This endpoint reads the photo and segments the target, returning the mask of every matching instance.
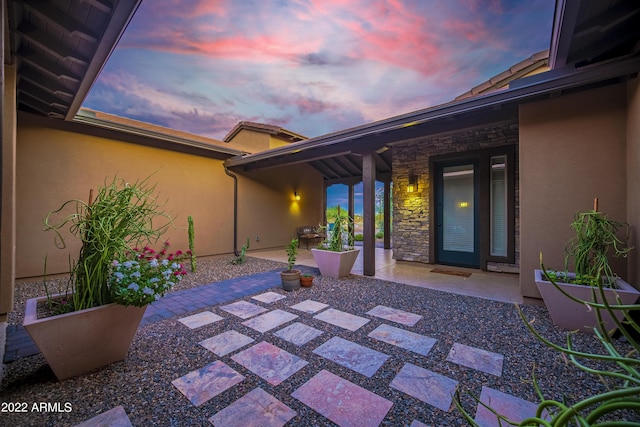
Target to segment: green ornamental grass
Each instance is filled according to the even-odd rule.
[[[56,234],[56,245],[60,248],[65,248],[65,242],[59,230],[68,227],[71,234],[81,240],[82,245],[78,258],[72,266],[70,281],[73,298],[73,310],[80,310],[114,302],[115,295],[109,285],[109,279],[113,261],[122,259],[132,248],[154,244],[168,229],[171,224],[171,218],[163,209],[164,204],[159,201],[155,192],[155,185],[149,184],[149,177],[129,184],[122,178],[114,177],[111,182],[105,181],[93,200],[91,192],[88,202],[77,199],[69,200],[56,210],[49,213],[44,220],[46,230],[53,230]],[[56,217],[69,208],[73,208],[74,212],[60,218]]]

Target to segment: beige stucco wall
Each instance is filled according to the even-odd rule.
[[[267,131],[257,131],[249,129],[240,129],[228,143],[232,147],[239,150],[245,151],[249,153],[253,153],[290,144],[290,141],[276,137]]]
[[[265,150],[269,148],[270,140],[270,135],[265,132],[259,132],[246,129],[241,129],[228,144],[233,148],[253,153]]]
[[[628,263],[628,281],[640,289],[640,187],[640,79],[636,78],[628,83],[627,99],[628,105],[626,134],[627,132],[627,204],[628,216],[627,220],[632,226],[632,238],[634,242],[635,249],[630,253]]]
[[[593,209],[593,198],[598,197],[600,210],[606,213],[610,219],[626,220],[627,213],[626,130],[626,89],[624,83],[599,89],[523,105],[520,109],[520,155],[521,272],[520,277],[521,290],[524,296],[539,297],[533,278],[533,270],[539,266],[539,252],[543,253],[546,267],[562,269],[564,256],[563,251],[564,245],[573,236],[569,226],[576,211]],[[621,276],[626,276],[626,266],[619,263],[613,266]]]
[[[4,321],[5,314],[11,310],[13,305],[13,289],[15,274],[15,252],[16,238],[14,226],[15,214],[15,202],[16,142],[16,105],[15,101],[16,97],[15,87],[16,71],[14,66],[5,66],[4,94],[2,116],[2,160],[2,203],[1,208],[0,265],[0,322]]]
[[[80,246],[74,242],[67,250],[56,250],[52,232],[43,232],[42,221],[48,211],[56,208],[70,198],[88,199],[89,189],[97,186],[117,174],[130,182],[157,172],[151,180],[157,184],[160,199],[169,199],[166,207],[175,217],[174,227],[165,235],[175,249],[188,247],[187,218],[190,214],[195,220],[196,253],[201,256],[233,252],[233,180],[224,173],[223,161],[101,138],[19,123],[17,151],[17,277],[41,276],[45,255],[48,256],[48,273],[68,271],[68,255],[76,256]],[[252,236],[252,249],[282,246],[287,242],[289,225],[316,219],[303,217],[313,210],[306,208],[300,212],[292,211],[284,194],[288,194],[292,179],[296,174],[282,170],[259,176],[259,182],[248,176],[239,175],[239,244],[240,248],[246,236]],[[310,201],[315,197],[317,206],[321,206],[321,192],[315,194],[310,188],[322,188],[322,179],[314,175],[301,181],[309,189]],[[255,244],[255,235],[260,235],[260,244]]]
[[[320,225],[322,217],[322,207],[324,186],[322,175],[314,169],[305,165],[295,165],[286,167],[272,168],[247,174],[239,183],[239,196],[238,237],[240,248],[249,236],[251,241],[250,250],[260,249],[278,246],[284,246],[287,242],[296,237],[295,228],[306,225]],[[297,191],[300,195],[300,200],[296,201],[293,194]]]

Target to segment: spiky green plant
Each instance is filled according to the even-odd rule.
[[[62,248],[66,246],[60,230],[67,227],[72,235],[80,239],[82,244],[78,258],[72,266],[70,281],[73,294],[73,310],[80,310],[113,302],[108,284],[110,265],[117,258],[133,247],[155,243],[167,230],[171,223],[171,217],[161,208],[165,205],[159,202],[155,193],[155,186],[149,183],[149,177],[131,184],[126,182],[123,178],[114,177],[110,183],[105,180],[104,185],[98,189],[96,197],[92,200],[93,191],[90,191],[89,201],[74,199],[65,202],[56,210],[49,212],[44,221],[45,230],[53,230],[56,234],[55,240],[58,247]],[[70,206],[76,211],[57,220],[56,216]],[[159,225],[157,218],[165,218]]]
[[[246,261],[246,253],[250,245],[250,239],[251,238],[247,237],[245,245],[242,246],[241,250],[239,255],[230,262],[234,265],[241,265],[245,263]]]
[[[294,265],[297,257],[297,250],[298,240],[296,239],[292,239],[290,243],[287,245],[285,249],[288,257],[287,266],[287,271],[292,271]]]
[[[567,357],[574,366],[587,373],[596,376],[606,384],[606,391],[594,394],[577,402],[560,401],[546,398],[534,374],[533,383],[540,400],[535,415],[518,423],[507,419],[487,405],[480,403],[496,415],[502,425],[558,427],[581,426],[640,427],[640,344],[636,338],[640,332],[640,326],[632,315],[633,311],[640,311],[640,304],[624,305],[618,300],[618,304],[609,304],[605,296],[603,282],[599,280],[593,290],[593,301],[580,301],[595,310],[599,327],[594,328],[595,335],[605,349],[606,354],[597,354],[579,351],[574,348],[572,340],[573,331],[568,334],[566,347],[555,344],[540,334],[526,317],[520,307],[516,305],[519,314],[532,334],[545,345],[560,352]],[[602,318],[602,311],[609,313],[627,342],[631,347],[631,351],[623,351],[610,335],[602,332],[605,328]],[[470,425],[479,426],[462,407],[459,394],[456,393],[455,404]],[[606,364],[607,369],[596,369],[586,366],[581,360],[597,360]],[[620,321],[615,314],[620,311],[624,312],[624,320]],[[596,277],[601,277],[604,273],[601,268],[595,271]],[[595,303],[595,292],[600,294],[600,303]],[[557,287],[557,283],[552,279],[553,284]],[[541,268],[546,272],[543,263]]]
[[[353,219],[348,216],[344,210],[341,210],[340,206],[338,205],[332,229],[328,231],[328,227],[324,226],[319,227],[319,231],[328,237],[324,241],[319,244],[319,248],[322,249],[336,252],[340,252],[354,248],[354,237],[353,232],[354,226]]]
[[[191,268],[192,272],[196,272],[196,261],[195,246],[194,242],[195,238],[194,229],[194,224],[192,216],[188,216],[188,231],[189,251]]]
[[[610,266],[609,261],[610,257],[626,257],[632,247],[627,246],[630,230],[629,224],[608,219],[604,213],[597,211],[597,198],[594,203],[594,210],[576,213],[570,228],[577,234],[568,242],[565,248],[565,272],[569,270],[570,262],[574,263],[576,279],[575,283],[595,285],[604,278],[604,285],[608,287],[615,287],[615,275]]]

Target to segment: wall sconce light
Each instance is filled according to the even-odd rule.
[[[465,208],[469,207],[469,203],[465,201],[461,201],[463,202],[459,202],[459,207],[461,208]]]
[[[296,190],[294,193],[294,199],[297,201],[301,200],[300,199],[300,195]]]
[[[407,188],[407,192],[410,193],[417,192],[418,190],[418,180],[416,175],[414,174],[410,174],[408,183]]]

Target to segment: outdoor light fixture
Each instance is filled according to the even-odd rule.
[[[294,197],[296,201],[299,201],[300,199],[300,195],[297,191],[295,192],[294,193]]]
[[[418,190],[418,183],[417,176],[414,174],[410,174],[408,183],[407,188],[407,192],[410,193],[417,192]]]
[[[459,202],[459,207],[462,208],[467,208],[469,205],[469,203],[465,201],[461,201],[463,202]]]

